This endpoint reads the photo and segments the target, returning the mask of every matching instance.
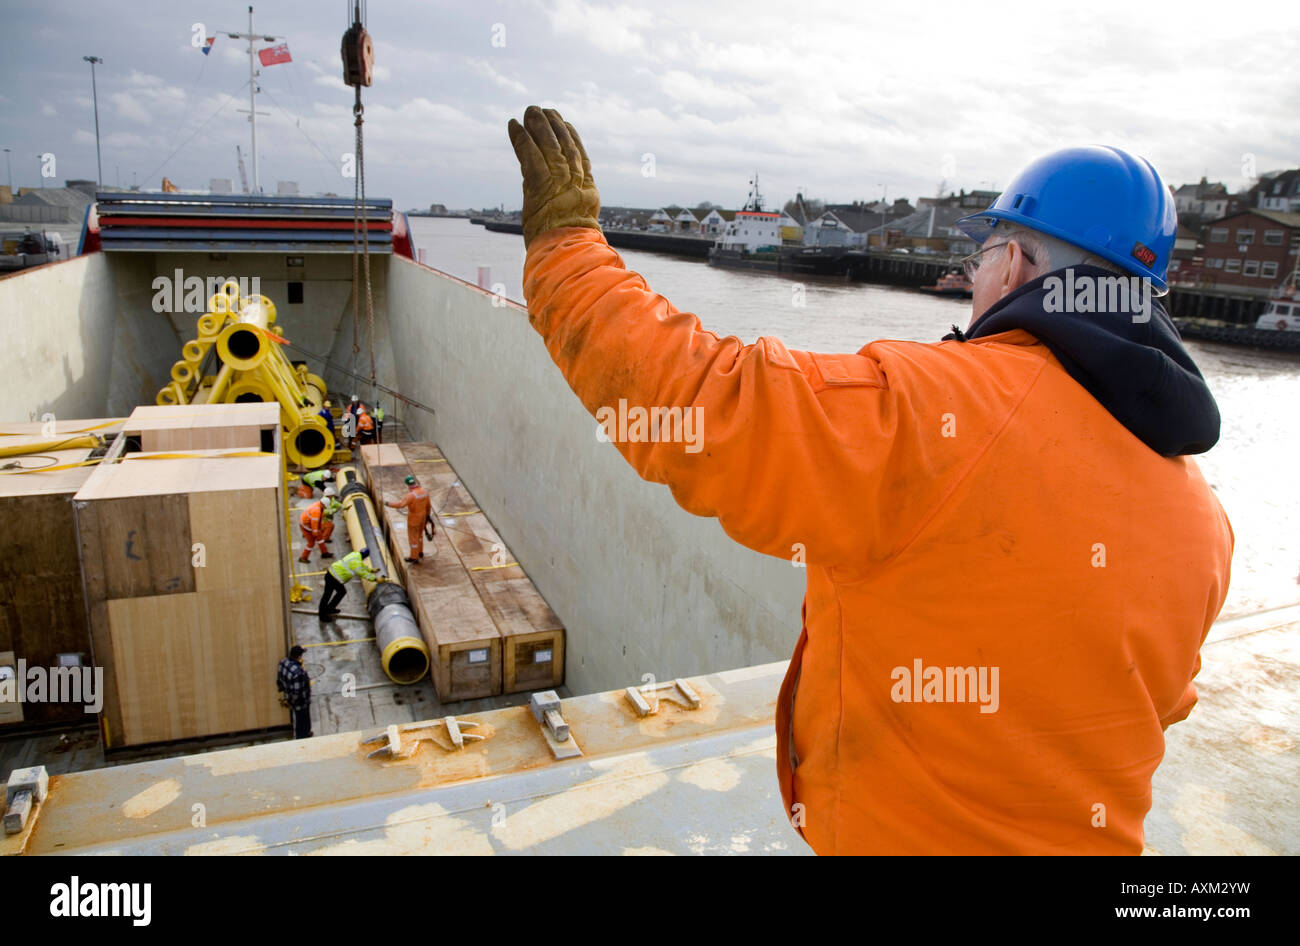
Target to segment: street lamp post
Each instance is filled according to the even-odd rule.
[[[90,63],[92,72],[92,92],[94,107],[97,159],[97,186],[102,186],[102,162],[100,148],[100,136],[97,103],[97,89],[95,75],[95,65],[104,63],[102,59],[96,56],[83,56],[83,60]]]

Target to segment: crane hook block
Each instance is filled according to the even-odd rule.
[[[341,51],[343,63],[344,80],[347,85],[355,87],[371,87],[373,75],[373,49],[371,37],[358,20],[354,22],[342,38]]]

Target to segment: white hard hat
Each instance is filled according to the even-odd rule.
[[[323,495],[326,498],[331,498],[337,495],[336,490],[331,486],[324,488]]]

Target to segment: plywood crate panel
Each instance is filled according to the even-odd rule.
[[[281,462],[278,456],[231,457],[218,448],[180,459],[151,459],[137,454],[98,469],[77,495],[75,501],[95,662],[104,668],[106,697],[101,727],[110,746],[137,745],[287,725],[288,715],[278,704],[274,675],[288,640],[287,555],[283,525]]]
[[[94,471],[93,465],[82,465],[93,451],[88,447],[52,451],[40,446],[41,459],[13,458],[25,466],[43,465],[68,468],[0,476],[0,560],[0,652],[11,651],[28,666],[55,667],[60,653],[81,653],[90,661],[91,643],[82,588],[80,556],[72,498]],[[0,442],[7,447],[42,443],[55,439],[83,436],[86,431],[111,440],[122,422],[99,418],[42,423],[0,423]],[[82,705],[49,702],[28,704],[16,713],[0,711],[0,726],[9,721],[50,722],[65,720],[79,721],[85,716]]]
[[[119,691],[123,730],[122,744],[135,745],[267,728],[286,723],[287,713],[278,703],[274,671],[284,652],[282,629],[275,620],[280,590],[276,584],[261,587],[124,599],[108,602],[110,628],[117,662],[131,671],[120,676]]]
[[[176,405],[172,406],[147,405],[136,407],[122,428],[125,433],[139,438],[142,450],[146,452],[209,449],[234,449],[257,450],[263,447],[262,431],[279,431],[280,409],[277,403],[235,403],[231,404]]]

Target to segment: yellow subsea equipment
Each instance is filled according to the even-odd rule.
[[[182,346],[182,357],[171,369],[171,382],[159,390],[156,400],[160,405],[273,401],[280,403],[286,458],[289,463],[314,469],[327,463],[334,454],[335,441],[320,413],[326,390],[324,381],[301,365],[294,366],[283,353],[286,340],[277,332],[275,304],[264,295],[241,297],[237,283],[228,280],[209,301],[208,312],[197,319],[197,337]]]

